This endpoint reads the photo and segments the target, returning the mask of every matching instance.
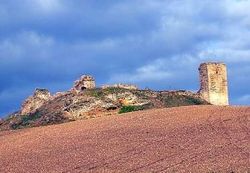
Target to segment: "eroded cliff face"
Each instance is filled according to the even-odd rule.
[[[37,109],[41,107],[44,103],[49,101],[52,98],[50,92],[48,90],[44,89],[36,89],[33,95],[27,98],[24,102],[21,107],[20,114],[22,115],[26,115],[30,114],[35,113]]]

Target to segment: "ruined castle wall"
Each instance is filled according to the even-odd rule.
[[[199,69],[200,73],[200,79],[201,87],[199,92],[202,97],[206,100],[212,104],[217,105],[227,105],[229,104],[228,95],[228,91],[227,72],[226,65],[222,63],[205,63],[201,65]]]
[[[200,90],[199,92],[203,99],[205,99],[207,101],[211,100],[209,98],[209,84],[208,73],[208,69],[206,65],[201,65],[199,69],[200,73]]]
[[[94,89],[96,87],[95,80],[92,76],[88,75],[83,75],[79,80],[75,81],[75,83],[73,89],[77,91],[83,91],[85,89]]]
[[[138,90],[138,87],[136,85],[128,84],[123,84],[119,83],[119,84],[110,85],[106,85],[102,86],[102,89],[111,88],[121,88],[131,90]]]
[[[97,86],[96,85],[94,80],[88,80],[90,81],[85,81],[84,83],[84,87],[87,89],[93,89]]]

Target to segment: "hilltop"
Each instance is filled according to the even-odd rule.
[[[182,90],[172,91],[153,91],[149,89],[144,90],[140,90],[137,86],[129,84],[123,84],[105,85],[100,88],[96,87],[96,83],[94,77],[90,75],[84,75],[80,77],[80,79],[75,81],[73,86],[70,90],[52,95],[47,89],[36,89],[33,95],[29,97],[24,101],[20,110],[10,115],[5,119],[0,121],[0,130],[18,129],[22,128],[61,123],[83,119],[87,119],[128,112],[159,108],[177,107],[191,105],[206,105],[210,104],[224,106],[229,104],[228,92],[227,71],[225,63],[213,63],[202,63],[199,68],[200,76],[200,90],[196,93]]]
[[[0,172],[108,172],[250,172],[250,137],[249,133],[250,121],[250,107],[189,106],[184,107],[157,109],[136,112],[123,114],[119,116],[114,115],[92,119],[75,121],[58,125],[41,127],[11,131],[0,132]]]
[[[92,88],[79,91],[72,90],[52,95],[45,89],[37,89],[32,96],[25,100],[20,111],[17,112],[9,116],[0,123],[0,129],[4,130],[13,129],[18,129],[26,127],[32,127],[44,125],[54,124],[78,120],[81,119],[87,119],[105,116],[116,115],[120,113],[150,109],[158,108],[173,107],[192,105],[203,105],[208,103],[197,94],[186,91],[156,91],[148,90],[130,89],[118,87],[108,87],[106,88]]]

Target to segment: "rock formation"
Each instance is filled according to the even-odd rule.
[[[27,98],[22,105],[21,110],[21,115],[25,115],[35,113],[37,109],[41,107],[44,103],[50,100],[51,96],[50,92],[46,89],[36,89],[33,95]]]
[[[229,104],[228,93],[227,71],[226,66],[224,63],[205,63],[201,64],[199,69],[200,73],[200,83],[201,87],[198,93],[200,94],[202,98],[203,98],[210,103],[214,105],[227,105]]]

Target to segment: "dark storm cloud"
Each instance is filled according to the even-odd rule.
[[[249,29],[250,25],[249,1],[225,0],[220,1],[210,0],[199,1],[193,0],[182,0],[178,1],[170,0],[124,0],[120,1],[114,0],[97,1],[99,0],[78,0],[72,1],[60,0],[1,0],[0,5],[0,77],[1,81],[0,88],[0,115],[17,109],[24,98],[31,94],[35,87],[45,87],[54,92],[69,89],[76,78],[85,73],[93,74],[96,78],[99,85],[106,83],[112,83],[121,81],[135,83],[143,87],[151,87],[155,89],[181,89],[198,90],[198,75],[197,66],[204,61],[225,61],[229,67],[229,73],[231,97],[232,102],[236,104],[250,104],[250,97],[246,74],[249,73],[250,61],[250,33]]]
[[[135,1],[131,3],[133,1],[107,1],[103,2],[97,1],[61,1],[49,0],[42,1],[24,0],[21,4],[16,4],[16,1],[11,0],[7,3],[2,5],[3,12],[8,19],[1,22],[5,25],[4,30],[6,32],[13,31],[32,30],[54,36],[56,39],[68,41],[74,41],[80,39],[100,40],[105,38],[126,36],[128,34],[136,34],[139,32],[144,32],[152,30],[157,24],[157,20],[160,16],[159,12],[156,12],[157,8],[146,7]]]

